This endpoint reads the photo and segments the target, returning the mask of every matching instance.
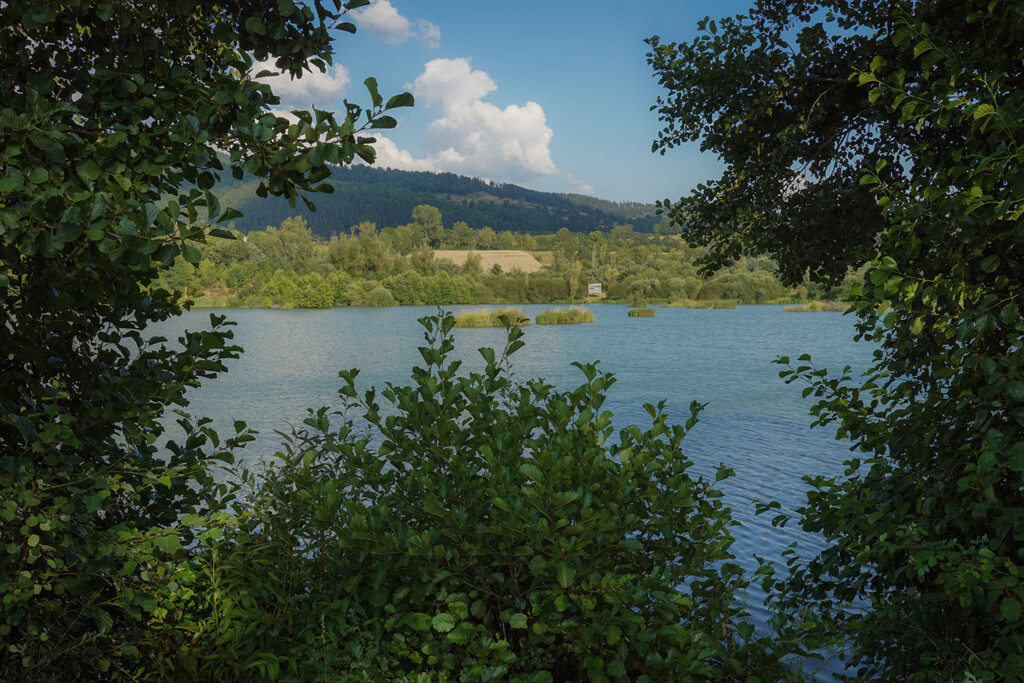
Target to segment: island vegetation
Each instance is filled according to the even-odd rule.
[[[473,311],[461,313],[455,317],[454,327],[467,328],[496,327],[503,327],[507,326],[516,327],[528,326],[531,320],[519,309],[511,308],[504,308],[493,311],[489,310]]]
[[[592,323],[595,319],[594,313],[588,309],[578,308],[569,308],[567,309],[556,309],[543,311],[536,316],[536,323],[539,325],[551,325],[574,324]]]
[[[542,275],[450,272],[428,254],[446,235],[430,207],[413,208],[414,230],[358,230],[320,246],[300,221],[239,237],[220,227],[239,217],[214,194],[221,173],[255,177],[257,195],[308,201],[337,167],[375,159],[373,130],[396,127],[394,111],[415,103],[408,92],[385,98],[368,78],[364,105],[277,117],[274,90],[250,75],[257,60],[293,76],[333,63],[331,30],[357,31],[345,15],[368,0],[150,3],[7,0],[0,7],[0,488],[0,677],[7,680],[707,680],[800,680],[802,659],[835,647],[856,680],[1018,680],[1024,667],[1024,374],[1024,323],[1019,309],[1024,270],[1023,2],[758,2],[745,17],[704,22],[690,44],[650,39],[649,61],[666,92],[655,107],[665,126],[655,147],[663,151],[695,139],[726,162],[723,177],[662,208],[687,234],[638,238],[627,229],[533,238],[551,261]],[[824,537],[820,550],[792,553],[785,574],[763,564],[757,572],[773,615],[771,633],[760,633],[736,600],[752,580],[731,555],[733,519],[717,485],[733,474],[723,466],[711,480],[693,475],[681,444],[703,408],[693,403],[684,424],[671,424],[662,405],[647,405],[651,425],[613,431],[604,399],[615,378],[581,362],[582,385],[569,391],[510,377],[508,360],[522,345],[521,330],[509,324],[504,347],[481,349],[483,371],[459,375],[449,314],[423,320],[426,342],[409,384],[357,394],[354,370],[341,372],[342,411],[312,410],[264,473],[232,466],[251,434],[242,422],[222,436],[207,417],[188,415],[185,391],[218,374],[240,352],[222,315],[171,349],[144,329],[181,312],[195,287],[247,305],[341,304],[329,277],[368,301],[400,300],[391,287],[399,276],[453,298],[456,277],[498,297],[576,300],[590,276],[626,299],[774,299],[836,291],[866,262],[849,291],[860,335],[878,345],[873,367],[861,379],[816,368],[808,357],[778,359],[785,380],[807,382],[816,426],[832,426],[855,449],[844,473],[828,478],[809,471],[808,503],[792,513],[765,499],[758,509]]]
[[[627,312],[628,317],[639,317],[643,318],[650,317],[655,317],[657,309],[649,307],[630,308]]]
[[[739,301],[732,299],[725,299],[698,301],[700,300],[685,299],[662,304],[661,307],[666,308],[716,309],[735,309]]]

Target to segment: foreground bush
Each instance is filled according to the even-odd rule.
[[[650,308],[644,307],[646,308],[633,308],[628,311],[628,317],[654,317],[656,314],[656,309]]]
[[[573,308],[568,309],[557,309],[545,311],[536,316],[536,324],[541,325],[593,323],[595,318],[593,312],[585,309]]]
[[[505,324],[501,317],[507,318],[509,323],[515,327],[529,325],[529,318],[518,309],[508,308],[495,311],[485,310],[466,313],[455,318],[454,326],[465,328],[496,327],[501,327]]]
[[[326,409],[312,415],[261,480],[247,477],[252,490],[241,532],[227,540],[209,574],[231,599],[216,607],[216,632],[195,647],[220,679],[256,667],[295,680],[465,680],[570,681],[783,680],[789,675],[773,646],[754,637],[735,598],[746,584],[741,569],[729,560],[731,518],[712,482],[688,475],[691,464],[679,447],[701,406],[693,404],[687,426],[669,425],[661,405],[646,407],[653,421],[647,430],[627,426],[614,446],[610,413],[601,409],[613,377],[581,364],[585,384],[563,393],[539,380],[513,385],[506,374],[506,358],[520,346],[521,329],[511,328],[503,354],[483,348],[484,372],[457,377],[460,363],[451,361],[453,317],[423,319],[430,347],[420,349],[427,367],[414,369],[411,386],[387,386],[383,408],[372,391],[357,399],[355,371],[343,372],[346,413],[358,408],[366,421],[331,427]]]

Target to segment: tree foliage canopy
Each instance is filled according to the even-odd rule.
[[[1024,370],[1024,326],[1020,313],[1024,279],[1024,2],[874,2],[870,1],[778,2],[763,0],[741,17],[703,24],[703,33],[689,45],[664,44],[652,37],[650,61],[669,93],[657,105],[667,127],[654,147],[664,149],[697,137],[727,162],[724,177],[669,208],[675,218],[688,220],[691,240],[712,246],[714,266],[744,251],[775,253],[791,279],[809,269],[822,279],[838,277],[850,264],[873,258],[856,303],[859,335],[878,344],[874,367],[861,381],[815,369],[805,358],[782,374],[809,382],[807,393],[818,397],[816,424],[836,424],[858,452],[842,478],[809,478],[813,487],[800,518],[805,529],[822,532],[831,544],[807,562],[794,559],[778,605],[795,613],[810,608],[826,631],[849,639],[851,664],[864,678],[896,680],[1017,680],[1024,669]]]
[[[395,125],[384,110],[413,103],[408,93],[385,102],[369,79],[370,108],[347,103],[342,117],[323,111],[297,112],[297,124],[270,113],[280,100],[251,73],[255,61],[268,60],[293,77],[331,63],[331,27],[355,31],[342,15],[366,1],[298,3],[291,0],[143,3],[72,0],[12,0],[0,4],[0,483],[0,538],[0,669],[13,679],[97,678],[110,669],[141,676],[139,652],[150,666],[179,638],[182,603],[192,590],[179,562],[214,530],[199,531],[195,515],[211,515],[220,505],[207,467],[245,436],[222,444],[203,422],[182,421],[185,438],[162,449],[160,416],[168,406],[184,406],[184,389],[223,369],[223,361],[237,352],[219,318],[211,331],[186,335],[177,354],[142,335],[146,326],[181,311],[175,296],[150,284],[178,255],[195,264],[201,255],[195,244],[218,232],[206,224],[238,215],[220,206],[211,190],[227,168],[238,178],[246,171],[261,178],[260,192],[294,200],[328,175],[327,165],[373,158],[372,139],[359,131]]]

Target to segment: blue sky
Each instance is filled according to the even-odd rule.
[[[692,145],[670,151],[663,157],[649,151],[659,128],[656,113],[649,111],[660,90],[646,62],[644,38],[657,33],[666,42],[692,39],[699,19],[739,13],[749,7],[749,0],[686,1],[522,0],[501,3],[484,0],[376,0],[353,19],[359,28],[357,35],[340,34],[336,46],[336,66],[328,75],[313,74],[294,83],[274,83],[286,106],[338,108],[343,97],[362,103],[368,100],[361,81],[374,75],[385,97],[410,88],[417,98],[416,108],[402,111],[397,129],[388,131],[378,146],[379,165],[416,170],[448,171],[515,183],[541,190],[583,192],[607,199],[645,201],[682,196],[700,181],[718,175],[719,163]]]

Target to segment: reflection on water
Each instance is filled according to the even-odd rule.
[[[614,412],[616,427],[650,420],[641,405],[665,400],[669,414],[677,423],[687,419],[691,400],[709,404],[683,444],[698,473],[708,475],[722,462],[737,472],[723,487],[737,520],[735,554],[746,567],[755,568],[754,554],[775,560],[789,543],[798,540],[807,553],[819,542],[792,526],[774,530],[767,519],[754,517],[752,499],[776,499],[788,510],[804,502],[804,475],[839,473],[848,451],[829,431],[808,429],[810,400],[801,399],[800,386],[783,384],[773,358],[811,353],[816,365],[838,371],[847,364],[860,371],[869,365],[872,346],[853,343],[853,319],[836,313],[788,314],[779,306],[746,306],[731,310],[659,309],[655,318],[628,318],[625,305],[598,305],[594,324],[525,327],[526,346],[513,356],[512,369],[519,379],[542,377],[560,389],[570,389],[584,380],[571,361],[594,362],[618,378],[604,406]],[[425,342],[417,318],[437,312],[428,306],[391,308],[276,311],[226,310],[229,319],[236,320],[236,342],[246,350],[240,359],[229,362],[229,372],[189,394],[191,413],[211,416],[222,428],[239,418],[262,433],[247,451],[250,459],[272,454],[281,439],[272,432],[302,422],[306,408],[337,404],[338,369],[359,368],[359,387],[406,382],[412,367],[423,363],[416,348]],[[503,329],[457,329],[454,358],[463,360],[466,372],[484,367],[478,347],[504,345]],[[207,325],[209,312],[193,311],[151,329],[172,339],[185,328],[197,329]],[[767,617],[756,589],[750,592],[751,609],[761,621]],[[549,306],[523,306],[524,313],[532,317]]]

